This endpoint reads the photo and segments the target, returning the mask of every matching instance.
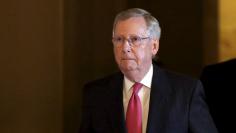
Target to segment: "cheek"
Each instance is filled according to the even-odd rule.
[[[133,51],[133,54],[135,58],[135,60],[137,64],[141,64],[143,61],[145,57],[145,52],[141,49],[142,50],[137,50]]]
[[[116,48],[114,48],[113,51],[116,62],[118,63],[118,62],[120,58],[120,51]]]
[[[139,63],[144,62],[148,61],[146,60],[151,60],[152,58],[152,51],[150,49],[144,48],[145,49],[141,49],[139,50],[134,52],[134,54]]]

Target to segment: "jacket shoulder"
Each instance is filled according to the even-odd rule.
[[[105,77],[93,80],[86,83],[85,86],[94,86],[94,85],[98,86],[106,84],[110,81],[113,80],[117,80],[115,79],[119,78],[123,76],[121,72],[117,72],[106,76]]]
[[[108,86],[110,82],[122,79],[123,77],[122,73],[121,72],[117,72],[112,74],[111,74],[105,77],[98,79],[87,82],[84,86],[84,90],[87,89],[85,90],[91,89],[95,90],[97,87],[97,89],[100,88],[100,89],[106,87],[104,86]]]
[[[186,83],[195,83],[199,81],[199,79],[195,78],[185,74],[175,72],[167,70],[162,70],[165,71],[167,78],[168,76],[169,81],[171,81],[175,83],[183,83],[181,84]]]

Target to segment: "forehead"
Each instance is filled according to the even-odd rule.
[[[115,34],[122,35],[130,35],[134,34],[135,35],[139,34],[143,35],[141,34],[146,34],[146,30],[147,28],[145,20],[143,17],[131,17],[131,18],[124,20],[118,21],[115,27]]]

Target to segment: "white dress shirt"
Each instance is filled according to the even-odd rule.
[[[143,86],[140,90],[138,94],[141,102],[142,108],[142,133],[145,133],[146,131],[148,115],[149,107],[150,96],[151,86],[153,74],[153,65],[150,66],[149,70],[141,81],[140,83],[144,84],[143,85]],[[129,101],[130,98],[132,94],[132,89],[131,89],[134,84],[135,83],[131,81],[126,77],[124,75],[123,88],[123,101],[125,116],[126,117],[127,108]]]

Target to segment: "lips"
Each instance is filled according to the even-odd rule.
[[[122,60],[133,60],[135,59],[129,58],[122,58]]]
[[[121,60],[134,60],[134,58],[126,56],[123,56],[122,58],[121,56]]]

